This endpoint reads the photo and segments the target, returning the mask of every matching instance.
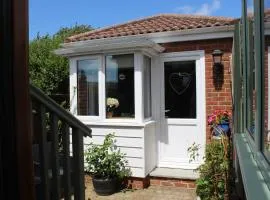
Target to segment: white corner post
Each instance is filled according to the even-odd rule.
[[[135,52],[134,55],[134,79],[135,103],[135,120],[142,123],[143,119],[144,112],[143,107],[143,73],[142,75],[143,67],[143,56],[141,53],[137,52]]]

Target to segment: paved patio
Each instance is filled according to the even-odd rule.
[[[99,196],[94,192],[91,180],[90,179],[86,179],[86,199],[89,200],[130,200],[128,199],[137,200],[195,200],[196,198],[195,189],[184,189],[172,187],[170,187],[150,186],[149,188],[140,190],[130,190],[125,192],[121,192],[121,191],[115,194],[108,196]]]

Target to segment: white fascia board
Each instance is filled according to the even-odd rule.
[[[177,31],[166,32],[158,33],[152,33],[148,35],[151,39],[151,40],[157,43],[181,42],[188,41],[202,40],[213,39],[229,38],[233,38],[234,32],[234,26],[224,26],[220,27],[211,27],[207,28],[193,29]]]

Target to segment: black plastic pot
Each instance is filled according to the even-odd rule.
[[[105,196],[110,195],[116,192],[119,187],[118,186],[119,181],[118,180],[117,178],[102,178],[94,176],[93,176],[92,180],[95,192],[99,195]]]

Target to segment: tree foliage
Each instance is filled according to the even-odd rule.
[[[70,36],[92,30],[91,26],[83,25],[76,25],[69,28],[60,28],[59,31],[52,35],[46,34],[48,35],[41,36],[38,34],[34,39],[30,41],[29,50],[29,68],[31,83],[39,88],[56,100],[60,102],[67,99],[68,89],[68,78],[69,74],[68,65],[68,59],[61,56],[58,56],[53,53],[54,50],[60,47],[60,44],[63,43],[66,38]]]

